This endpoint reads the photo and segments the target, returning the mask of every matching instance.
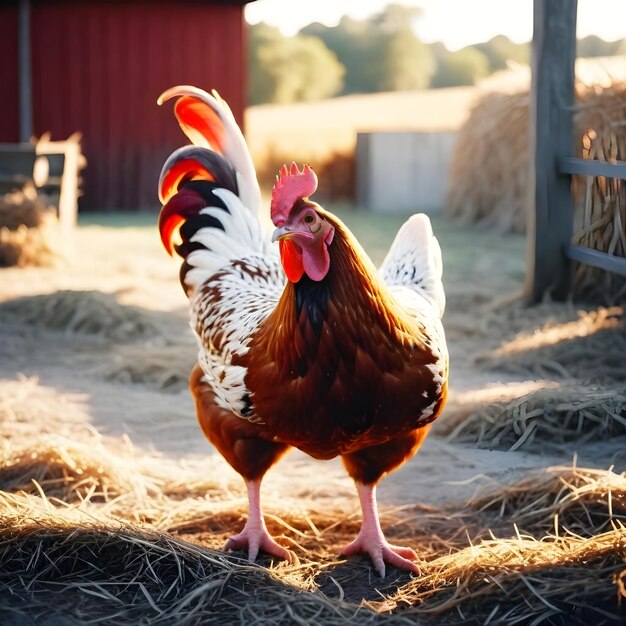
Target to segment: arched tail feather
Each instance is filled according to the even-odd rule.
[[[260,205],[260,192],[253,163],[243,136],[228,105],[215,92],[211,95],[200,89],[186,85],[180,85],[167,90],[159,98],[157,102],[161,104],[172,98],[178,98],[174,111],[182,130],[195,145],[211,149],[221,154],[233,167],[238,184],[239,196],[246,207],[257,216]]]
[[[185,146],[174,151],[166,161],[161,171],[158,185],[160,202],[165,205],[173,195],[187,182],[191,180],[206,180],[214,182],[238,195],[238,189],[236,173],[231,165],[219,154],[208,149],[195,146]]]
[[[159,215],[158,224],[162,243],[169,254],[172,255],[174,251],[174,240],[177,231],[186,220],[198,214],[201,209],[206,206],[206,200],[194,190],[184,188],[169,199],[169,200],[162,208]]]
[[[182,285],[188,294],[234,259],[256,254],[268,254],[269,239],[264,235],[256,216],[260,202],[260,193],[253,164],[244,139],[228,106],[215,92],[211,95],[195,87],[179,86],[168,90],[159,97],[159,105],[171,98],[177,98],[174,111],[181,128],[194,144],[183,147],[172,153],[163,166],[158,185],[159,196],[163,205],[159,218],[159,228],[163,244],[170,255],[175,251],[184,260],[179,273]]]

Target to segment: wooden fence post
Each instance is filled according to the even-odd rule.
[[[532,74],[530,108],[530,161],[527,260],[526,264],[525,297],[531,303],[539,302],[547,291],[554,299],[563,300],[568,296],[570,283],[570,263],[564,251],[571,241],[573,222],[573,204],[571,192],[571,176],[559,172],[559,159],[573,155],[573,131],[572,112],[574,100],[574,68],[576,53],[576,30],[577,0],[534,0],[534,28],[532,54]]]
[[[29,142],[33,134],[32,78],[31,41],[31,5],[30,0],[20,0],[18,6],[18,89],[19,111],[19,141],[23,143]]]

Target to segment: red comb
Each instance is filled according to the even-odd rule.
[[[281,168],[272,191],[271,210],[271,219],[275,225],[280,225],[287,219],[292,208],[297,200],[311,195],[316,191],[318,183],[317,177],[314,171],[308,165],[304,165],[301,172],[295,163],[293,161],[289,170],[286,165]]]

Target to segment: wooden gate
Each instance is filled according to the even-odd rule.
[[[574,205],[571,189],[572,175],[599,176],[626,180],[626,162],[611,163],[577,158],[573,156],[574,67],[576,56],[576,34],[577,0],[534,0],[534,27],[530,116],[531,130],[530,153],[530,188],[531,192],[528,231],[527,265],[525,289],[526,298],[531,302],[539,302],[547,291],[554,299],[563,300],[570,294],[571,266],[572,260],[626,276],[626,259],[581,246],[572,245]]]

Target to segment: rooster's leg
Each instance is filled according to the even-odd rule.
[[[365,553],[369,554],[379,575],[384,578],[386,570],[385,562],[400,569],[407,569],[419,575],[419,568],[414,561],[417,557],[416,553],[410,548],[402,547],[389,544],[385,538],[379,522],[376,499],[376,486],[355,482],[360,501],[363,518],[362,525],[357,538],[341,551],[341,555],[348,556],[358,553]]]
[[[382,578],[385,574],[385,563],[403,569],[419,574],[419,567],[413,562],[417,557],[413,549],[390,545],[385,539],[379,521],[375,491],[376,485],[382,476],[398,467],[414,454],[426,437],[430,426],[408,432],[400,438],[390,440],[382,444],[359,450],[342,456],[345,467],[355,482],[359,496],[363,517],[362,526],[356,539],[342,551],[342,555],[348,556],[360,552],[368,553]]]
[[[195,400],[198,420],[205,435],[227,461],[244,479],[247,487],[249,504],[249,515],[243,531],[226,542],[225,549],[248,549],[249,561],[254,562],[260,550],[293,562],[295,556],[272,539],[267,530],[263,518],[260,501],[260,488],[262,479],[268,469],[282,457],[289,448],[286,444],[262,439],[263,432],[260,426],[247,421],[218,405],[212,388],[203,380],[204,374],[197,364],[190,377],[190,387]]]
[[[293,553],[278,544],[270,535],[265,524],[262,512],[260,496],[261,479],[255,480],[246,480],[249,504],[249,512],[247,521],[241,533],[228,539],[224,547],[227,551],[248,548],[248,561],[254,562],[260,550],[291,562],[295,561]]]

